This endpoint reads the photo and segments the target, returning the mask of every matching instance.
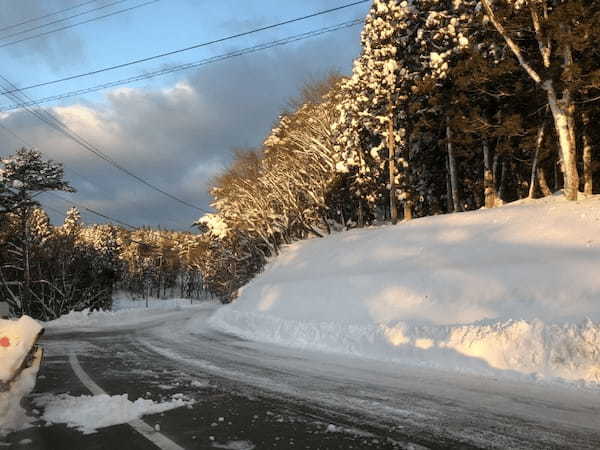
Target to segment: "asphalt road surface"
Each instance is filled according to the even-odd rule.
[[[529,448],[600,449],[600,392],[559,386],[492,379],[429,369],[406,368],[396,365],[290,349],[245,341],[198,324],[210,314],[211,310],[180,310],[136,326],[97,330],[49,331],[42,340],[47,353],[34,394],[90,395],[90,382],[110,395],[127,393],[131,401],[139,398],[168,399],[176,392],[196,401],[193,405],[143,417],[146,434],[129,424],[110,426],[87,435],[63,424],[49,425],[39,419],[33,427],[8,435],[0,445],[26,449],[212,449],[272,449]],[[39,418],[44,413],[29,401],[29,413]],[[193,316],[196,325],[192,334],[187,328]]]

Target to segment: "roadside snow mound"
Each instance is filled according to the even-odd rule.
[[[600,195],[568,203],[561,195],[539,200],[519,202],[495,209],[425,218],[397,225],[347,232],[320,239],[299,242],[288,247],[242,290],[237,301],[217,311],[210,320],[213,327],[251,339],[297,347],[318,349],[414,364],[498,374],[505,371],[600,384]]]
[[[94,331],[101,329],[128,327],[138,324],[151,324],[155,322],[162,322],[166,316],[182,309],[191,309],[195,310],[212,309],[218,307],[216,302],[208,300],[196,301],[191,304],[189,299],[180,301],[175,299],[150,302],[149,307],[145,307],[145,301],[133,301],[129,303],[117,301],[115,311],[91,311],[87,309],[80,311],[72,311],[54,320],[45,322],[44,326],[48,329],[55,330],[76,329],[82,331]]]
[[[17,320],[0,320],[0,435],[13,431],[27,425],[30,421],[21,405],[22,398],[30,393],[35,385],[39,365],[23,368],[23,366],[27,365],[30,351],[35,344],[42,328],[38,322],[26,315]]]
[[[0,393],[0,436],[4,435],[17,430],[28,427],[32,421],[21,404],[22,398],[31,393],[35,386],[39,365],[24,369],[11,385],[11,389]]]
[[[20,369],[37,339],[39,334],[42,330],[42,326],[35,320],[27,316],[23,316],[17,320],[0,320],[0,382],[6,383],[13,378],[18,369]]]
[[[160,299],[152,298],[147,300],[143,299],[132,299],[124,296],[113,298],[112,307],[113,312],[126,310],[139,309],[154,310],[183,309],[198,306],[213,301],[209,299],[192,299],[192,300],[184,298],[166,298]]]

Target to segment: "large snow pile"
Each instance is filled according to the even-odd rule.
[[[237,301],[217,311],[211,319],[212,326],[250,339],[416,364],[497,374],[506,371],[596,383],[600,382],[600,197],[596,196],[576,202],[568,202],[558,195],[547,199],[520,202],[495,209],[425,218],[397,225],[341,233],[330,237],[299,242],[288,247],[242,290]]]
[[[28,367],[22,370],[23,366],[27,365],[30,352],[43,328],[38,322],[27,316],[23,316],[18,320],[0,320],[0,434],[19,428],[27,423],[28,419],[21,405],[21,399],[33,390],[35,383],[39,366]]]
[[[119,311],[135,309],[148,309],[155,310],[182,309],[196,306],[200,304],[204,304],[210,300],[204,299],[201,300],[197,299],[175,298],[158,299],[156,298],[144,299],[133,299],[126,296],[121,296],[113,298],[112,307],[112,311]]]
[[[25,368],[21,373],[13,382],[10,389],[0,393],[0,436],[27,426],[31,423],[31,418],[27,416],[25,409],[21,405],[22,399],[34,389],[39,368],[39,365]]]
[[[105,394],[93,396],[84,395],[76,397],[64,393],[57,396],[51,395],[38,396],[34,401],[36,406],[45,408],[43,418],[47,423],[64,423],[71,427],[77,428],[85,434],[93,433],[98,429],[114,425],[126,423],[140,418],[145,415],[161,413],[173,409],[193,404],[195,402],[177,394],[169,401],[160,403],[149,399],[140,398],[132,402],[128,398],[127,394],[111,396]]]
[[[73,311],[54,320],[44,323],[45,327],[49,329],[75,329],[85,331],[92,331],[100,329],[128,327],[135,325],[163,321],[169,314],[176,313],[182,309],[187,308],[194,310],[215,309],[218,303],[209,300],[195,301],[191,304],[189,299],[172,299],[170,300],[159,300],[150,302],[147,308],[145,301],[121,300],[115,302],[115,309],[111,311],[91,311],[87,309],[80,311]]]
[[[35,320],[27,316],[24,316],[17,320],[0,320],[0,382],[6,383],[14,376],[17,371],[23,364],[43,327]]]

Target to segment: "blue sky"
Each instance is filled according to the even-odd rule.
[[[44,105],[52,110],[73,129],[124,165],[176,195],[204,207],[208,206],[207,180],[227,163],[232,148],[259,145],[286,102],[306,80],[320,77],[334,68],[348,74],[353,59],[360,51],[359,38],[360,26],[316,38],[206,66],[128,85],[126,89],[116,88]],[[132,11],[8,47],[0,48],[1,73],[19,86],[34,84],[181,48],[345,4],[351,0],[226,0],[215,2],[200,0],[161,0]],[[52,158],[66,162],[68,176],[79,191],[71,199],[136,225],[148,224],[179,228],[187,227],[200,213],[173,202],[131,180],[54,133],[22,110],[2,116],[2,123]],[[231,51],[365,16],[370,4],[365,4],[272,30],[142,64],[68,82],[26,91],[30,97],[39,98],[128,77],[170,65],[192,62]],[[0,28],[77,4],[82,0],[22,0],[18,2],[0,2]],[[139,4],[145,0],[128,0],[122,4],[74,19],[70,23]],[[3,133],[0,137],[0,153],[10,153],[19,143]],[[59,18],[55,17],[0,33],[0,46],[6,34]],[[110,0],[99,1],[65,14],[72,14],[114,2]],[[68,205],[48,196],[45,204],[63,211]],[[57,213],[51,213],[55,222],[62,220]],[[3,97],[1,105],[12,103]],[[84,215],[88,222],[97,220]]]

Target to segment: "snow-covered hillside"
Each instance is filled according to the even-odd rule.
[[[569,203],[558,195],[540,200],[519,202],[495,209],[425,218],[403,224],[341,233],[327,238],[304,241],[290,246],[267,266],[266,270],[244,288],[236,302],[217,311],[210,321],[214,327],[252,339],[415,364],[497,374],[528,374],[538,378],[554,378],[600,383],[600,196]]]

